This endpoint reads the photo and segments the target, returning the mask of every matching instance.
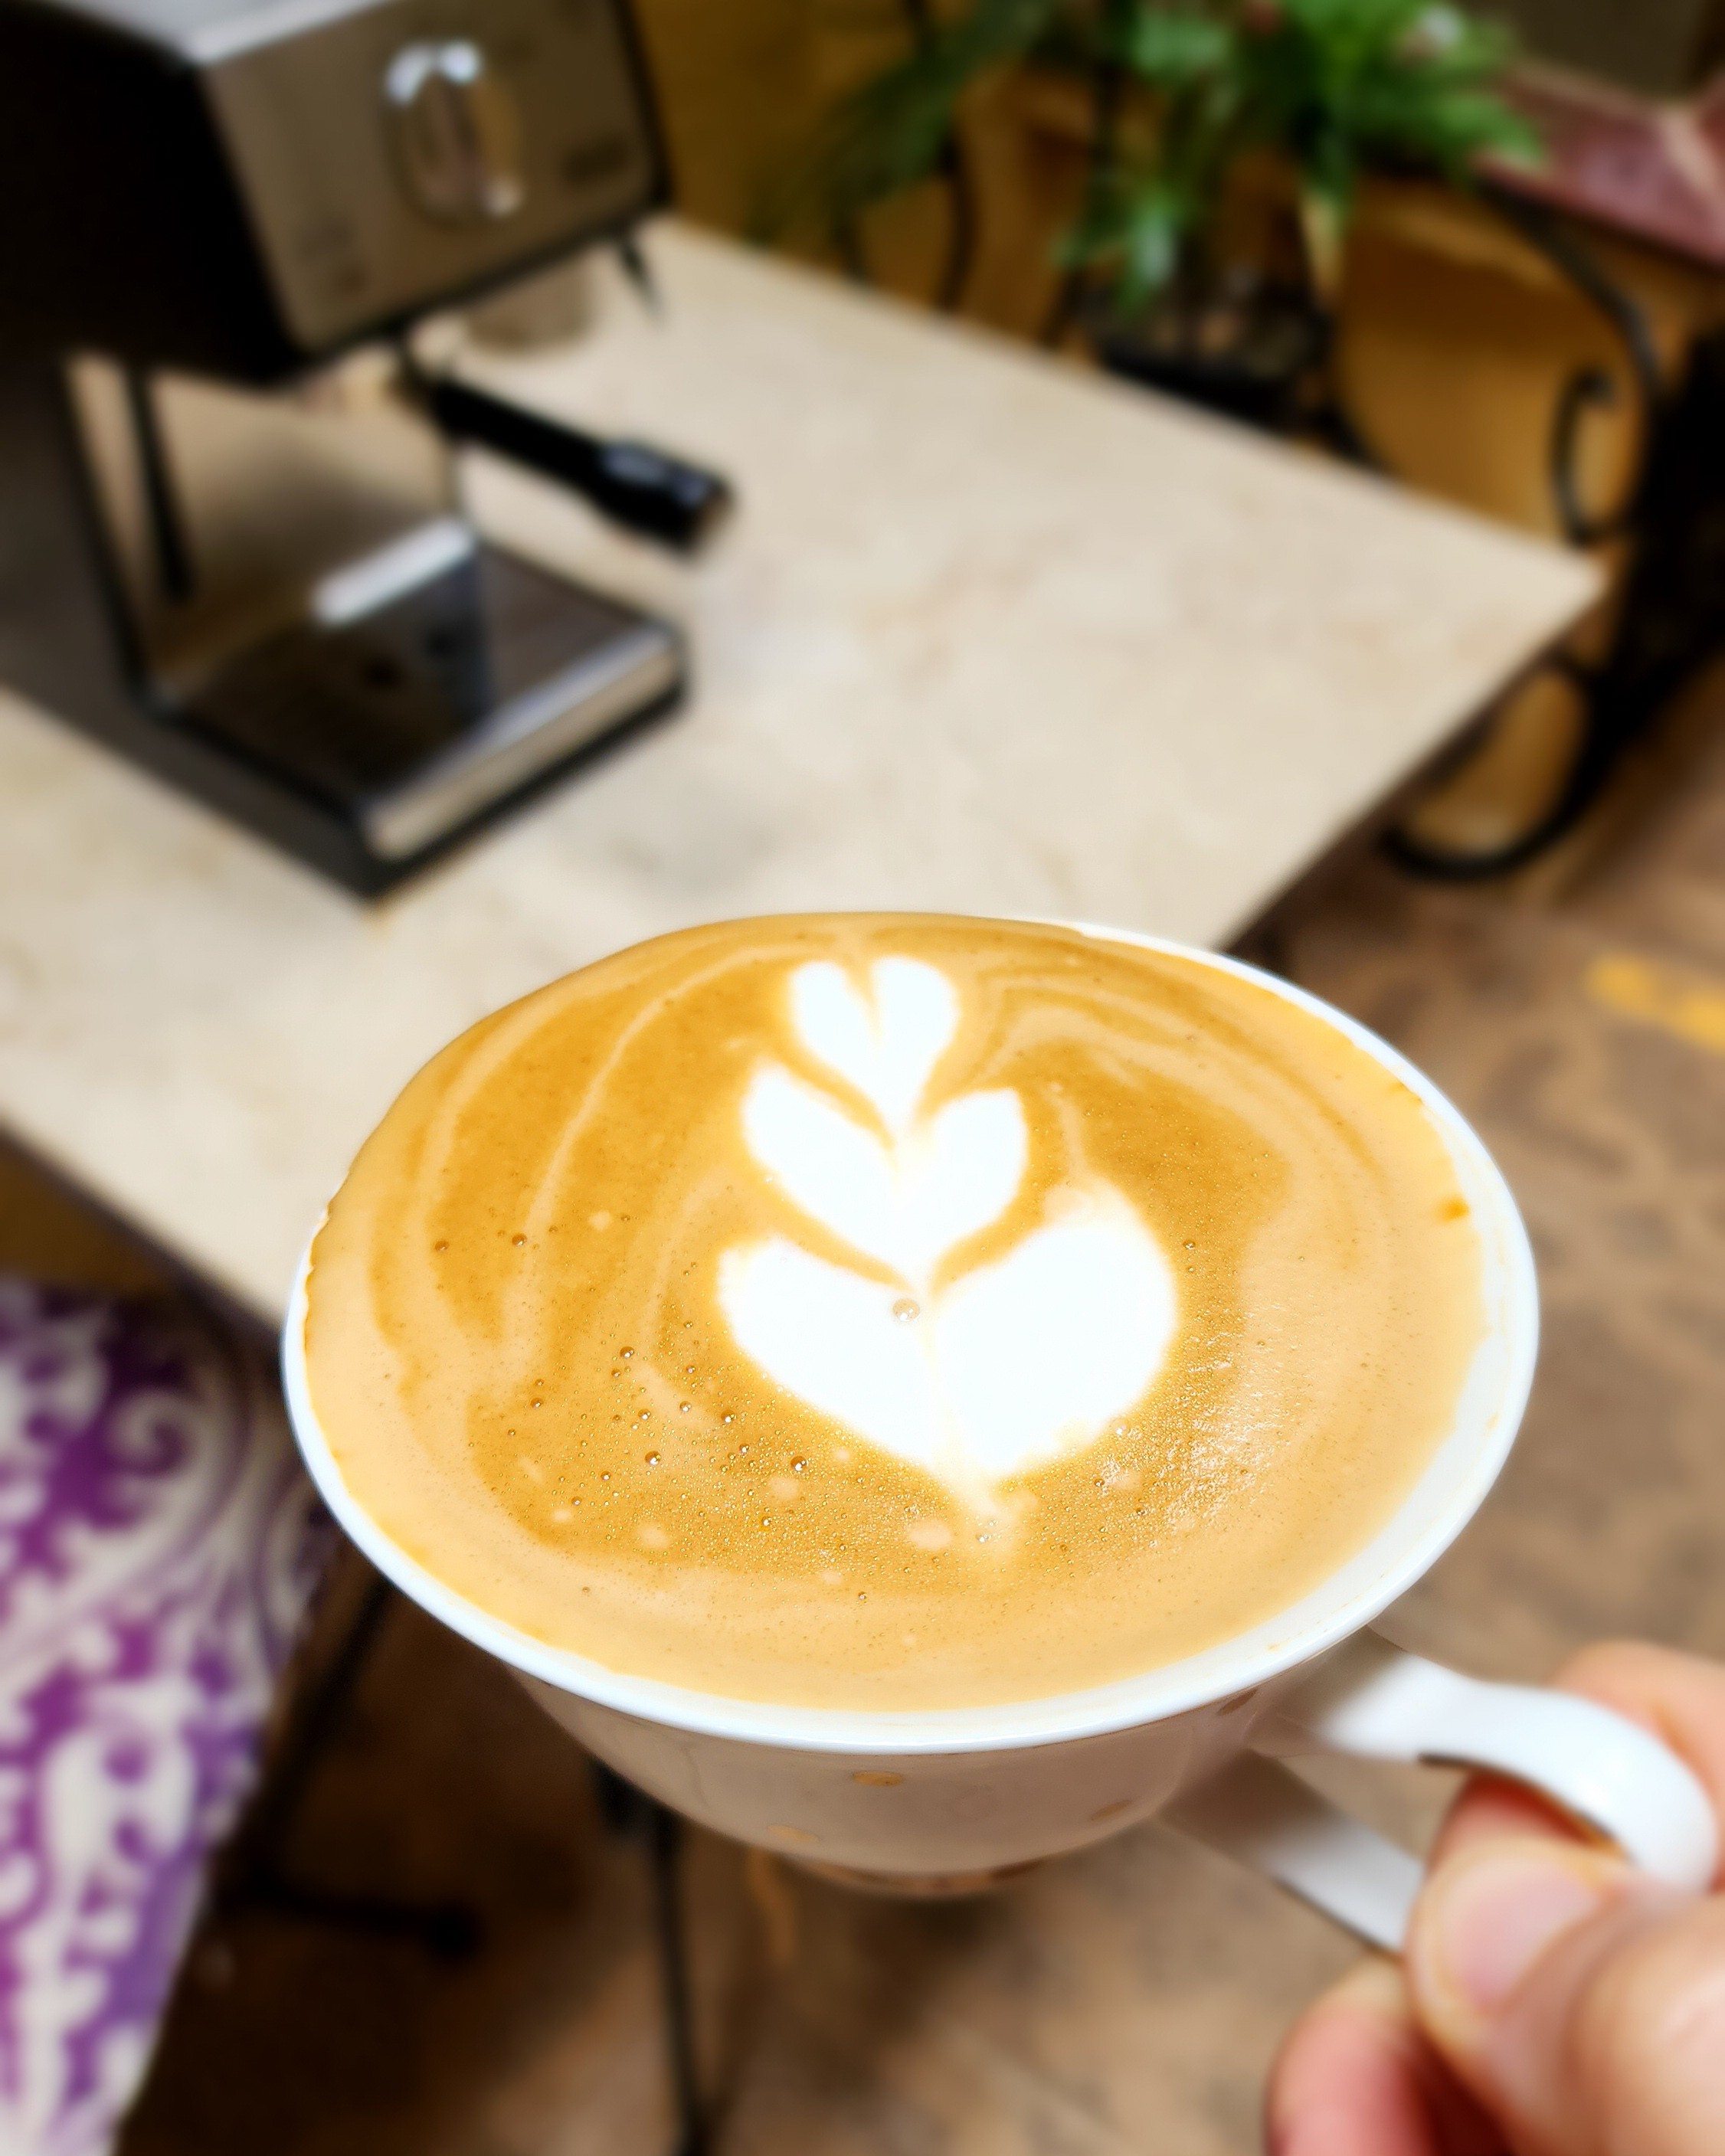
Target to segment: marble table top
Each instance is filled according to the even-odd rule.
[[[649,240],[665,306],[657,319],[607,266],[597,280],[596,320],[579,342],[527,357],[470,357],[469,370],[592,426],[636,432],[721,467],[737,483],[741,513],[708,558],[691,567],[605,531],[579,506],[482,459],[469,470],[470,506],[492,535],[685,622],[698,679],[686,709],[386,901],[358,901],[12,698],[0,697],[0,1126],[179,1261],[268,1319],[280,1316],[300,1245],[358,1142],[412,1070],[452,1034],[495,1006],[619,945],[705,918],[814,907],[906,907],[1087,917],[1209,943],[1225,942],[1558,634],[1594,594],[1594,572],[1575,558],[974,331],[941,323],[665,220]]]

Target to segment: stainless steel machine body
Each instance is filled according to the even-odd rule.
[[[626,235],[666,192],[665,164],[624,0],[0,0],[0,677],[356,887],[374,891],[680,690],[685,658],[675,631],[481,541],[461,511],[449,444],[478,439],[588,495],[601,509],[672,545],[697,544],[727,500],[722,481],[644,446],[601,443],[455,382],[422,378],[404,355],[419,319],[582,246]]]

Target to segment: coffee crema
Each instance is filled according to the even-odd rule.
[[[348,1490],[391,1538],[449,1587],[521,1631],[619,1671],[745,1700],[880,1710],[946,1709],[1052,1696],[1138,1674],[1227,1639],[1298,1600],[1384,1525],[1448,1431],[1484,1327],[1481,1244],[1446,1147],[1416,1096],[1346,1035],[1255,981],[1199,962],[1056,926],[861,914],[747,921],[679,932],[602,961],[484,1020],[418,1074],[362,1149],[313,1245],[305,1339],[311,1402]]]

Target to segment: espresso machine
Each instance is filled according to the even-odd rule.
[[[675,701],[686,663],[675,629],[482,540],[461,509],[453,444],[475,441],[579,492],[603,514],[666,546],[701,546],[728,506],[722,478],[639,442],[601,439],[511,404],[426,359],[425,319],[588,245],[619,244],[667,193],[666,164],[626,0],[0,0],[0,680],[361,892],[378,891],[610,738]]]

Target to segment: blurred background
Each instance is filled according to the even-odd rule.
[[[483,1009],[634,936],[719,914],[830,901],[1087,913],[1238,949],[1362,1017],[1435,1074],[1497,1152],[1527,1214],[1542,1268],[1548,1340],[1526,1435],[1480,1522],[1385,1625],[1395,1639],[1490,1675],[1537,1679],[1586,1639],[1624,1632],[1725,1654],[1725,13],[1705,0],[1522,0],[1476,13],[1396,0],[547,0],[292,8],[0,0],[0,218],[14,267],[0,292],[0,2097],[8,2149],[164,2156],[571,2156],[587,2149],[1245,2155],[1278,2034],[1353,1951],[1318,1919],[1152,1825],[962,1903],[860,1898],[779,1860],[670,1827],[582,1758],[497,1668],[379,1586],[305,1514],[281,1451],[268,1347],[299,1240],[357,1139],[420,1057]],[[1404,1840],[1430,1835],[1447,1779],[1322,1765],[1312,1775]],[[50,1482],[48,1455],[94,1458],[108,1483]]]

